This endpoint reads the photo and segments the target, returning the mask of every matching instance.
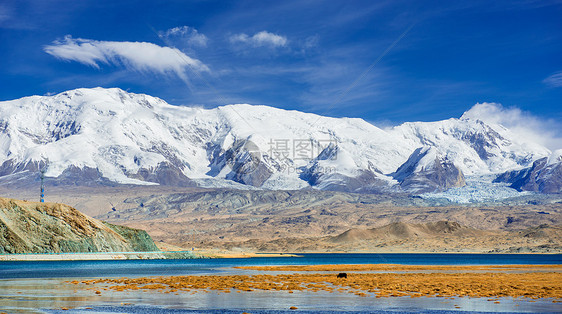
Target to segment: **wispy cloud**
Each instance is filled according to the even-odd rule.
[[[507,108],[498,103],[479,103],[463,114],[462,118],[467,118],[478,119],[487,123],[501,124],[512,131],[519,137],[541,144],[549,149],[554,150],[562,148],[562,130],[560,129],[559,122],[546,119],[542,119],[520,109],[516,107]]]
[[[557,72],[551,75],[542,81],[547,85],[553,87],[562,87],[562,71],[558,72]]]
[[[230,42],[234,44],[241,43],[248,44],[255,47],[273,47],[271,48],[280,47],[285,47],[288,43],[288,39],[284,36],[279,35],[265,31],[262,31],[250,36],[244,33],[232,35],[230,38]]]
[[[158,32],[158,36],[166,42],[170,40],[179,41],[189,46],[198,47],[206,47],[208,42],[208,38],[203,34],[199,33],[197,29],[186,26],[182,26],[180,27],[176,27],[163,31]]]
[[[208,67],[200,61],[188,56],[176,48],[164,47],[152,43],[144,42],[125,42],[103,41],[84,39],[75,39],[68,35],[62,40],[58,40],[44,47],[44,51],[60,59],[70,61],[74,61],[97,68],[102,64],[118,66],[123,66],[131,70],[156,73],[167,76],[174,75],[187,82],[188,80],[187,70],[190,69],[198,72],[209,71]]]
[[[11,19],[11,13],[9,8],[4,4],[0,4],[0,25],[1,25],[5,22]]]

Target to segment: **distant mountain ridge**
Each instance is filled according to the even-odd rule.
[[[158,98],[146,95],[129,93],[120,89],[86,88],[69,91],[52,96],[33,96],[0,103],[0,184],[25,185],[37,180],[41,168],[52,184],[127,184],[280,189],[314,189],[354,192],[401,192],[418,193],[440,191],[464,185],[464,176],[501,173],[530,167],[536,160],[549,157],[552,152],[538,144],[522,140],[501,125],[491,125],[467,116],[435,122],[408,122],[386,131],[357,118],[331,118],[295,111],[288,111],[266,106],[228,105],[213,109],[173,106]]]

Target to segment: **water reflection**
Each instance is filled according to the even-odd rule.
[[[361,297],[347,293],[340,293],[296,291],[292,294],[285,291],[265,291],[218,293],[214,291],[207,291],[168,293],[162,293],[154,291],[110,291],[100,290],[102,295],[97,295],[94,288],[81,289],[60,279],[19,279],[15,280],[0,280],[0,310],[12,313],[36,312],[39,308],[47,312],[55,312],[62,309],[110,308],[115,310],[127,308],[134,312],[139,307],[149,312],[157,308],[162,312],[162,309],[207,310],[229,309],[257,313],[268,310],[286,310],[295,305],[299,310],[320,311],[324,310],[343,311],[371,311],[382,310],[405,311],[449,311],[453,310],[495,312],[560,312],[561,306],[549,300],[540,300],[533,302],[527,299],[519,299],[501,298],[497,304],[484,298],[421,298],[399,297],[389,298]]]

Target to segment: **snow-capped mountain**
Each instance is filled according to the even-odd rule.
[[[508,171],[498,176],[495,181],[510,183],[512,188],[522,191],[527,191],[547,193],[562,193],[562,149],[554,152],[551,156],[542,158],[535,161],[532,166],[521,170]]]
[[[531,166],[535,160],[549,156],[549,150],[537,144],[521,140],[501,125],[489,125],[471,117],[427,123],[422,122],[406,123],[388,130],[381,129],[361,119],[325,117],[296,111],[288,111],[265,106],[229,105],[212,109],[172,106],[160,99],[146,95],[128,93],[119,89],[94,88],[73,90],[52,96],[33,96],[0,103],[0,179],[21,175],[37,175],[42,168],[46,177],[70,184],[88,184],[97,183],[229,186],[275,189],[292,189],[311,188],[367,192],[375,191],[409,189],[404,179],[423,178],[432,182],[424,191],[462,185],[462,175],[481,175],[516,170]],[[411,157],[421,149],[430,157],[418,158]],[[444,178],[456,173],[455,181]]]
[[[415,193],[419,193],[443,191],[453,187],[461,187],[466,184],[462,171],[450,160],[445,156],[439,154],[436,148],[427,146],[416,149],[404,164],[399,167],[397,171],[392,176],[400,182],[400,186],[404,189]]]

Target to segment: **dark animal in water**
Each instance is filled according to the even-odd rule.
[[[347,273],[339,273],[337,276],[337,278],[347,278]]]

